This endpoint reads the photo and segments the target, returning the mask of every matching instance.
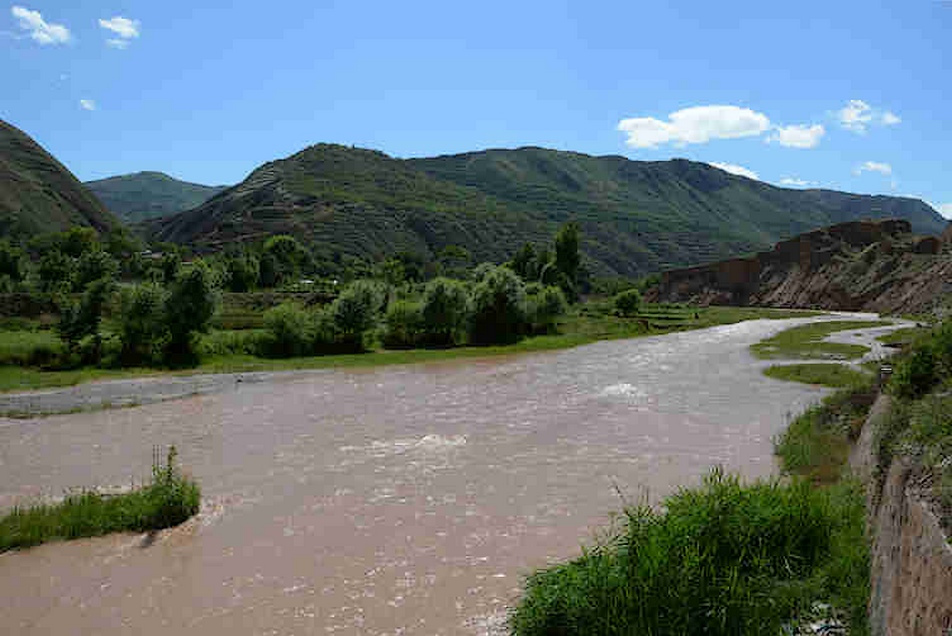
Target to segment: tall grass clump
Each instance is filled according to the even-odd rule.
[[[867,558],[862,537],[864,514],[862,499],[831,489],[815,489],[801,479],[790,483],[760,482],[744,486],[737,478],[714,469],[698,490],[683,490],[665,501],[663,514],[644,507],[627,510],[627,531],[571,562],[537,572],[528,578],[523,600],[509,618],[514,636],[559,635],[715,635],[774,634],[818,599],[830,600],[847,609],[856,634],[864,630]]]
[[[176,464],[177,452],[174,446],[169,449],[165,464],[161,464],[157,448],[153,460],[152,479],[146,486],[130,492],[116,495],[106,495],[91,491],[68,495],[62,502],[55,504],[40,504],[25,508],[15,508],[0,520],[0,552],[37,545],[46,542],[96,536],[123,531],[139,532],[163,529],[180,524],[198,512],[200,504],[200,489],[194,481],[181,473]]]

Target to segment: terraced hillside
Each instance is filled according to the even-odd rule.
[[[479,260],[503,260],[525,241],[544,242],[567,218],[580,220],[583,233],[582,249],[589,267],[597,274],[638,275],[671,267],[707,262],[764,249],[777,240],[817,227],[854,219],[905,218],[920,233],[940,233],[946,225],[934,210],[917,199],[858,195],[820,190],[789,190],[726,173],[707,164],[686,161],[638,162],[615,156],[602,157],[534,148],[489,151],[424,159],[398,160],[376,151],[321,144],[256,169],[244,182],[218,195],[197,208],[150,225],[153,236],[213,250],[228,242],[255,240],[274,233],[290,233],[330,251],[372,258],[402,249],[428,256],[453,243],[465,247]]]
[[[72,173],[24,132],[0,119],[0,237],[25,238],[44,232],[63,230],[73,226],[90,226],[100,231],[116,226],[118,222]]]

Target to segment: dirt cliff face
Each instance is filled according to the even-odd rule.
[[[665,272],[659,286],[648,295],[650,300],[707,304],[753,305],[839,310],[914,313],[937,310],[952,291],[952,231],[947,230],[943,238],[913,236],[909,222],[902,220],[888,220],[879,222],[867,221],[845,223],[810,232],[779,243],[772,250],[747,258],[724,261],[704,266]]]

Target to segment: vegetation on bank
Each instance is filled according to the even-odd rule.
[[[890,325],[889,321],[844,320],[809,324],[796,327],[783,331],[775,336],[752,345],[751,350],[756,357],[763,359],[852,359],[860,357],[868,351],[867,347],[860,345],[829,342],[823,340],[833,332]]]
[[[585,551],[578,559],[531,574],[526,583],[524,598],[509,617],[513,636],[654,634],[659,636],[689,634],[736,635],[781,633],[782,626],[808,611],[815,599],[825,599],[848,611],[853,634],[863,633],[868,570],[863,533],[864,514],[863,499],[851,483],[818,490],[803,480],[760,482],[743,486],[738,479],[714,469],[699,489],[683,490],[663,501],[663,513],[644,507],[626,509],[626,527],[610,540]]]
[[[933,502],[942,523],[948,531],[952,531],[952,394],[952,319],[948,319],[919,336],[903,353],[894,366],[894,371],[887,387],[894,400],[892,412],[883,424],[875,440],[878,460],[878,478],[883,481],[894,457],[901,455],[907,458],[922,490]]]
[[[870,374],[842,364],[834,363],[808,363],[804,364],[774,365],[764,369],[764,375],[780,380],[797,382],[835,388],[844,388],[867,382]]]
[[[32,546],[47,542],[97,536],[122,531],[139,532],[163,529],[180,524],[198,512],[200,504],[200,489],[192,479],[182,474],[176,463],[177,452],[174,446],[169,449],[164,467],[160,462],[157,453],[153,460],[152,480],[143,487],[123,494],[109,495],[91,491],[67,495],[62,502],[54,504],[39,504],[24,508],[15,508],[0,519],[0,552]]]

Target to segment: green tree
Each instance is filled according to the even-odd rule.
[[[60,319],[57,325],[57,330],[71,352],[75,352],[78,348],[80,341],[87,336],[93,336],[93,347],[91,353],[92,361],[98,363],[101,358],[102,346],[102,338],[100,330],[103,311],[115,288],[114,280],[104,278],[90,283],[86,288],[79,302],[69,302],[61,308]]]
[[[40,288],[44,291],[53,291],[62,287],[66,287],[68,292],[68,284],[74,268],[74,261],[57,249],[52,249],[41,256],[38,267],[38,273],[40,281]]]
[[[8,276],[12,282],[19,282],[23,280],[26,274],[26,262],[25,255],[22,249],[16,246],[12,245],[6,240],[0,240],[0,276]]]
[[[259,260],[252,255],[244,253],[225,258],[224,266],[227,290],[234,292],[248,292],[255,288],[259,282],[260,268]]]
[[[422,307],[422,319],[427,341],[434,345],[447,346],[455,344],[465,326],[469,313],[469,307],[466,289],[460,282],[444,278],[436,278],[425,286]]]
[[[339,343],[349,350],[364,350],[363,339],[366,332],[375,326],[382,304],[385,300],[385,293],[380,285],[371,281],[357,281],[346,288],[331,305],[330,312]]]
[[[311,352],[313,347],[313,321],[308,311],[295,303],[287,302],[267,311],[264,316],[264,324],[268,334],[266,349],[268,354],[277,357],[291,357],[305,355]]]
[[[382,338],[384,346],[391,348],[410,348],[418,346],[424,338],[423,315],[420,303],[404,300],[394,300],[388,307],[385,317]]]
[[[85,227],[74,227],[61,234],[57,235],[57,241],[60,249],[65,255],[77,258],[88,252],[99,250],[98,234],[93,228]]]
[[[471,303],[472,312],[470,327],[470,340],[476,344],[486,344],[515,341],[525,332],[527,315],[525,288],[521,279],[509,267],[499,266],[490,271],[472,290]]]
[[[80,291],[94,281],[102,279],[114,279],[118,271],[119,267],[115,259],[104,251],[100,250],[84,251],[76,261],[73,277],[73,291]]]
[[[121,345],[121,360],[125,365],[152,364],[160,359],[163,346],[168,337],[168,329],[165,323],[166,290],[155,282],[149,282],[123,289],[120,303],[119,330]]]
[[[217,296],[212,280],[212,273],[204,262],[198,261],[182,271],[170,287],[165,306],[165,318],[169,333],[169,338],[165,348],[165,360],[171,364],[190,364],[197,361],[196,342],[198,334],[207,331],[217,307]]]
[[[539,268],[538,258],[534,246],[530,243],[525,243],[515,254],[511,262],[511,267],[525,282],[533,282],[539,279]]]
[[[569,300],[574,301],[577,297],[577,289],[580,261],[579,247],[580,243],[580,229],[578,223],[570,222],[563,225],[559,230],[555,238],[555,253],[554,262],[556,267],[562,276],[559,284]]]
[[[535,331],[545,333],[551,332],[554,328],[555,320],[566,312],[567,303],[563,293],[560,288],[553,286],[546,286],[536,293],[528,296],[529,317]]]
[[[306,258],[306,252],[294,237],[287,235],[278,235],[270,238],[265,242],[263,249],[262,268],[268,267],[268,272],[262,271],[262,280],[266,275],[271,286],[277,286],[288,280],[294,279],[299,275],[301,266]]]

